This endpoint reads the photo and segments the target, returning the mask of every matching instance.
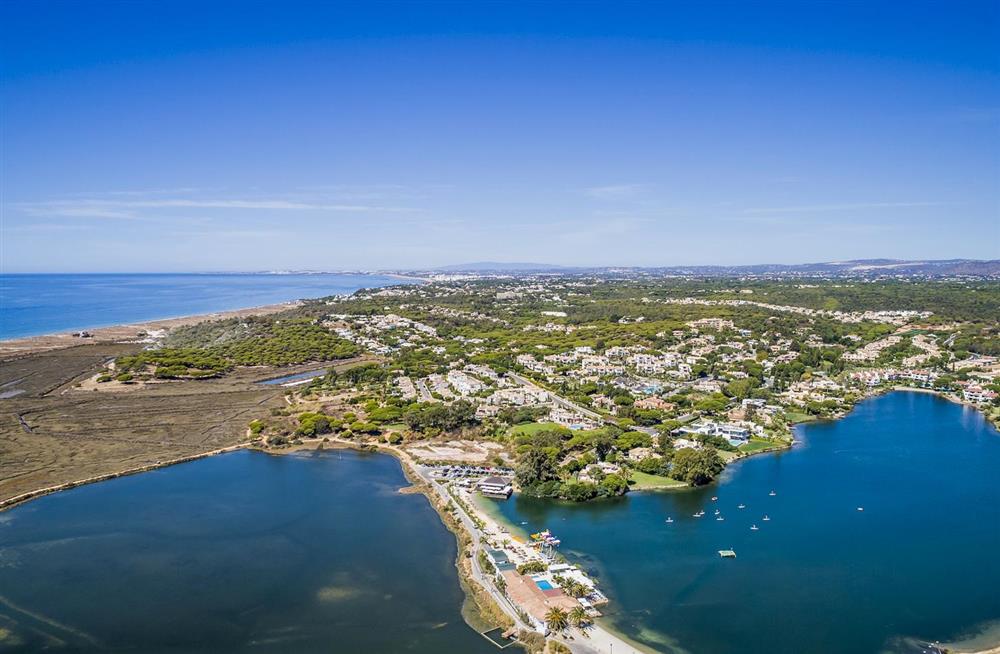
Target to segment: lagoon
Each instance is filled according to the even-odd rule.
[[[563,555],[594,572],[611,598],[606,624],[627,636],[663,652],[767,654],[786,653],[837,654],[918,651],[906,640],[911,637],[947,641],[1000,617],[1000,483],[1000,434],[977,411],[927,394],[899,392],[861,402],[845,419],[798,426],[795,435],[801,442],[789,451],[752,457],[730,466],[720,483],[702,489],[635,493],[618,500],[580,505],[521,497],[494,504],[507,522],[530,532],[550,528],[563,542]],[[717,551],[734,548],[738,558],[722,559]],[[703,508],[707,514],[700,519],[692,515]],[[717,508],[725,521],[713,519]]]
[[[70,651],[213,652],[412,652],[416,654],[486,654],[498,650],[464,623],[461,613],[464,598],[455,569],[456,543],[424,496],[397,492],[407,482],[395,458],[344,451],[312,452],[283,456],[241,451],[50,495],[0,514],[0,652]]]

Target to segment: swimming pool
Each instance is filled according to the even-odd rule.
[[[539,589],[544,591],[548,590],[552,590],[555,588],[548,580],[543,579],[539,580],[534,580]]]

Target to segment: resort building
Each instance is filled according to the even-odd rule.
[[[985,389],[978,385],[970,384],[963,391],[963,397],[966,401],[979,404],[994,401],[997,397],[997,393],[989,389]]]
[[[509,498],[513,490],[510,479],[497,476],[490,476],[480,480],[477,485],[479,492],[488,497],[496,497]]]

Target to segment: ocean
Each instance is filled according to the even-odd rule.
[[[352,274],[247,274],[46,274],[0,275],[0,339],[17,338],[222,311],[353,292],[361,288],[405,283],[393,277]]]

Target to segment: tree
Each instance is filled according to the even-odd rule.
[[[652,439],[648,434],[638,431],[630,431],[624,433],[617,438],[615,443],[617,448],[623,451],[627,451],[639,447],[650,447],[652,444]]]
[[[576,626],[583,626],[589,622],[589,617],[586,611],[582,606],[578,606],[570,611],[568,617],[570,623]]]
[[[556,463],[547,453],[538,449],[531,449],[522,456],[515,472],[515,478],[519,486],[523,488],[528,488],[545,482],[559,480]]]
[[[700,450],[696,450],[689,448],[684,448],[676,452],[673,458],[671,476],[676,479],[684,481],[693,486],[703,485],[712,481],[724,468],[724,463],[714,448],[707,447]]]
[[[586,501],[592,499],[598,495],[598,485],[590,483],[573,481],[562,484],[560,491],[560,496],[567,500],[579,502]]]
[[[552,607],[546,614],[545,619],[546,623],[550,630],[557,632],[565,630],[569,624],[568,615],[566,611],[557,607]]]
[[[602,495],[610,497],[619,496],[625,494],[628,490],[628,483],[623,477],[617,474],[608,474],[599,484],[600,491]]]

